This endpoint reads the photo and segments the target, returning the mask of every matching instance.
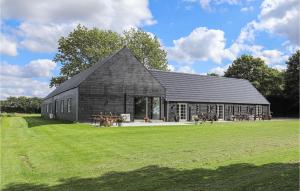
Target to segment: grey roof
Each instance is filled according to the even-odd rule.
[[[208,76],[193,74],[189,74],[173,72],[165,72],[153,70],[149,70],[152,74],[166,89],[166,99],[169,101],[196,102],[203,102],[207,103],[211,102],[218,103],[236,103],[259,104],[270,104],[257,90],[249,81],[241,79],[230,78],[222,77]]]
[[[47,99],[54,96],[66,91],[77,87],[90,75],[99,67],[105,63],[116,54],[120,51],[124,49],[124,48],[120,50],[111,55],[104,58],[95,64],[85,70],[84,70],[71,78],[64,82],[49,94],[43,99]]]

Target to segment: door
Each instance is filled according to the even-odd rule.
[[[177,106],[177,116],[179,117],[179,121],[187,121],[187,104],[183,103],[178,103]]]
[[[218,120],[224,120],[224,106],[222,103],[221,105],[217,105],[217,112]]]

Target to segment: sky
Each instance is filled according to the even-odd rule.
[[[300,48],[299,25],[299,0],[162,0],[59,0],[0,0],[1,13],[0,24],[1,28],[0,41],[1,68],[0,73],[0,99],[4,99],[10,96],[30,96],[45,97],[52,89],[48,88],[51,77],[59,75],[61,65],[52,61],[57,49],[57,41],[62,36],[67,36],[79,23],[90,28],[109,29],[120,33],[126,29],[138,27],[158,37],[163,49],[167,50],[169,67],[171,71],[200,74],[215,73],[222,75],[230,65],[232,61],[243,54],[249,54],[263,59],[269,67],[284,71],[288,57]]]

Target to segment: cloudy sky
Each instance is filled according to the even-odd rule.
[[[76,25],[80,23],[88,27],[97,27],[103,29],[109,29],[119,32],[132,27],[139,27],[156,35],[161,41],[168,54],[168,61],[172,70],[183,72],[203,74],[213,72],[221,74],[237,56],[247,53],[263,58],[269,66],[282,70],[288,57],[300,46],[299,37],[299,0],[293,0],[169,0],[75,0],[28,0],[24,1],[12,0],[0,0],[1,13],[0,54],[1,52],[0,89],[0,99],[4,99],[9,96],[37,96],[42,97],[49,93],[49,78],[59,74],[60,64],[51,62],[57,50],[57,41],[60,36],[67,35]]]

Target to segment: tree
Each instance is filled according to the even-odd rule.
[[[168,68],[167,57],[166,59],[167,54],[165,50],[163,50],[157,37],[155,35],[154,37],[148,33],[139,29],[133,29],[133,28],[129,30],[123,32],[124,38],[124,44],[128,46],[128,48],[132,51],[135,56],[146,68],[150,69],[154,69],[166,71],[168,70]]]
[[[50,85],[48,86],[52,87],[56,87],[60,85],[62,83],[68,79],[68,77],[66,76],[60,76],[56,77],[52,77],[50,81]]]
[[[62,67],[60,72],[60,76],[51,78],[50,87],[57,86],[74,75],[96,63],[101,59],[115,52],[124,46],[127,45],[131,50],[138,60],[150,69],[167,70],[168,63],[167,65],[166,53],[162,48],[157,38],[139,29],[131,29],[127,31],[124,31],[123,35],[107,30],[101,30],[96,28],[90,29],[80,25],[79,25],[66,37],[61,37],[58,42],[58,51],[53,60],[58,63],[61,63]]]
[[[286,63],[287,65],[287,69],[284,76],[284,81],[285,93],[287,97],[287,98],[291,99],[293,103],[294,103],[292,107],[294,107],[298,112],[300,111],[296,108],[299,108],[299,70],[300,54],[300,50],[297,51],[291,56]]]
[[[89,67],[94,64],[102,58],[114,52],[122,47],[122,38],[118,33],[110,31],[100,30],[95,28],[89,29],[83,26],[79,25],[66,37],[61,37],[58,42],[58,52],[54,57],[53,61],[61,63],[62,67],[60,72],[61,76],[52,78],[50,83],[50,87],[58,85],[67,79],[77,74],[81,71]]]
[[[268,96],[282,93],[283,87],[283,73],[275,69],[270,68],[266,65],[262,59],[253,57],[254,56],[248,55],[243,55],[232,62],[232,64],[224,74],[225,77],[230,77],[244,79],[249,80],[264,96]]]
[[[207,73],[207,76],[214,76],[219,77],[220,75],[216,73]]]

